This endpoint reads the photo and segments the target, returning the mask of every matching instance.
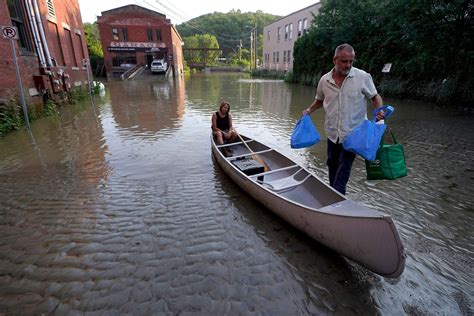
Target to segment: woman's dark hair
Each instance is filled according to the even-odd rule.
[[[222,101],[219,107],[219,111],[221,111],[223,106],[228,105],[229,109],[228,112],[230,112],[230,103],[226,101]]]

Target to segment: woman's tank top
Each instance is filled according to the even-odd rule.
[[[216,112],[216,122],[217,128],[223,131],[228,130],[229,128],[229,119],[228,114],[227,112],[224,118],[222,118],[219,113],[220,112]]]

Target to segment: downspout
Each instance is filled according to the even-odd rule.
[[[34,7],[37,25],[40,34],[41,42],[42,42],[46,58],[46,62],[48,67],[52,66],[51,56],[48,47],[46,39],[39,9],[38,5],[37,0],[32,0]]]
[[[32,5],[31,0],[26,0],[24,1],[28,14],[28,18],[30,26],[34,40],[35,47],[38,54],[39,61],[42,68],[46,67],[45,57],[44,54],[43,48],[40,40],[37,27],[34,21],[34,14]]]

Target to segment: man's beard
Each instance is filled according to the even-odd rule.
[[[346,76],[350,73],[351,68],[348,68],[350,69],[344,70],[340,69],[339,72],[341,75]]]

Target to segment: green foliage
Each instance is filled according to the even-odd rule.
[[[85,23],[83,24],[89,56],[90,61],[91,69],[97,69],[97,64],[103,64],[103,52],[100,40],[100,36],[97,24],[93,23]]]
[[[219,44],[217,39],[215,36],[208,34],[197,34],[188,37],[184,37],[183,40],[185,44],[183,45],[187,48],[219,48]]]
[[[22,124],[21,108],[16,101],[13,99],[4,103],[0,103],[0,137],[13,130],[17,130]]]
[[[223,51],[225,56],[231,53],[237,53],[241,42],[243,47],[250,48],[250,35],[253,27],[256,27],[258,38],[257,48],[261,50],[257,53],[258,57],[262,55],[261,49],[263,44],[263,38],[262,34],[264,26],[269,24],[280,17],[265,13],[261,11],[243,13],[239,10],[232,10],[227,13],[222,13],[216,12],[200,16],[177,26],[177,30],[183,38],[198,34],[210,34],[217,38],[220,47]]]
[[[354,66],[364,69],[373,75],[376,81],[381,82],[381,90],[407,94],[411,96],[423,97],[429,94],[433,96],[443,91],[443,97],[435,97],[441,100],[472,102],[471,88],[474,83],[472,73],[474,69],[472,61],[473,46],[472,27],[473,23],[472,4],[469,0],[444,1],[440,0],[362,0],[349,2],[340,0],[323,0],[320,14],[315,17],[311,31],[295,42],[294,53],[294,72],[298,80],[306,83],[315,82],[309,78],[319,77],[332,68],[332,55],[336,46],[345,42],[352,44],[356,50],[356,59]],[[388,74],[382,74],[381,69],[385,63],[392,63],[392,71]]]
[[[82,88],[83,87],[79,87],[72,89],[68,94],[68,101],[73,104],[77,102],[85,100],[88,96],[88,94],[87,90]]]
[[[198,49],[202,48],[209,49],[219,49],[219,44],[216,37],[212,35],[208,34],[198,34],[183,38],[185,48],[193,48]],[[185,52],[184,57],[187,61],[192,62],[204,63],[211,64],[216,64],[219,56],[219,52],[214,52],[202,51],[196,50],[198,51]]]
[[[5,103],[0,103],[0,137],[14,130],[18,130],[24,123],[24,116],[21,107],[15,99],[11,99]],[[39,118],[58,114],[58,105],[51,100],[49,100],[44,103],[43,107],[38,109],[34,107],[28,107],[28,117],[31,122]]]
[[[58,110],[56,103],[55,103],[51,100],[49,100],[45,102],[45,103],[42,110],[42,116],[48,116],[55,115],[59,113]]]
[[[93,23],[84,23],[83,27],[84,29],[89,55],[92,59],[93,56],[103,58],[103,53],[101,44],[100,40],[100,36],[97,24]]]

